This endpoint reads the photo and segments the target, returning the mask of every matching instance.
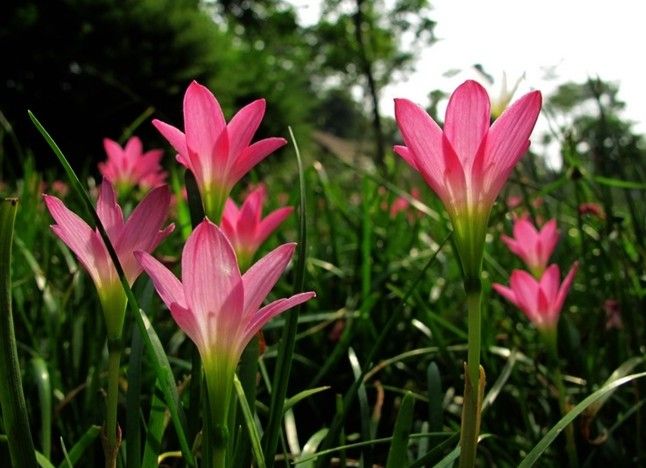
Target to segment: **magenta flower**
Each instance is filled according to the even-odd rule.
[[[103,141],[104,148],[108,157],[107,161],[99,163],[99,169],[102,175],[116,187],[119,193],[127,193],[137,185],[146,190],[159,186],[165,183],[167,175],[160,165],[160,160],[163,155],[163,151],[159,149],[150,150],[144,153],[141,141],[138,137],[131,137],[123,148],[116,142],[106,137]]]
[[[474,81],[466,81],[454,91],[449,101],[445,118],[444,130],[420,107],[405,99],[395,99],[395,116],[406,146],[395,146],[394,150],[410,165],[421,174],[427,183],[441,199],[452,221],[463,265],[469,274],[478,274],[482,255],[486,226],[491,208],[498,194],[521,156],[529,149],[529,137],[541,109],[541,95],[539,91],[530,92],[518,100],[490,126],[491,110],[490,100],[485,89]]]
[[[578,263],[575,263],[561,284],[559,267],[554,264],[549,266],[539,280],[527,272],[520,270],[514,270],[510,279],[510,288],[497,283],[492,286],[496,291],[520,309],[538,329],[554,331],[562,308],[578,267]]]
[[[516,220],[513,229],[514,237],[500,236],[503,241],[511,251],[523,260],[534,276],[540,277],[547,266],[551,255],[555,248],[559,238],[559,234],[556,225],[556,220],[553,219],[549,221],[538,231],[530,221],[525,217]]]
[[[233,186],[258,163],[271,153],[285,144],[286,140],[282,138],[267,138],[251,144],[251,140],[259,126],[265,111],[265,99],[259,99],[242,108],[227,124],[219,104],[214,95],[205,87],[193,81],[186,91],[183,104],[185,133],[170,125],[156,119],[152,122],[178,153],[177,160],[193,173],[200,191],[206,215],[215,222],[219,222],[225,202]]]
[[[173,223],[162,230],[160,229],[168,215],[170,196],[167,186],[158,187],[148,194],[125,221],[120,207],[117,203],[113,186],[105,179],[101,185],[97,203],[97,213],[115,249],[129,284],[132,285],[143,269],[132,254],[136,250],[152,252],[160,242],[174,230]],[[44,194],[44,201],[56,224],[51,226],[52,230],[75,254],[79,261],[90,275],[97,289],[103,308],[109,336],[112,338],[120,336],[125,312],[126,297],[106,247],[97,229],[93,229],[81,218],[67,208],[59,198]]]
[[[152,280],[158,293],[178,325],[196,345],[203,361],[210,401],[216,426],[226,427],[227,415],[235,369],[244,348],[254,335],[271,319],[286,310],[304,302],[315,296],[313,292],[300,293],[285,299],[279,299],[261,308],[262,303],[285,269],[294,252],[295,244],[285,244],[275,249],[252,266],[244,275],[240,274],[234,250],[227,238],[216,225],[205,219],[192,233],[184,246],[181,265],[182,281],[178,280],[169,270],[147,252],[135,252],[137,258]]]
[[[262,218],[262,211],[266,196],[266,190],[264,185],[260,185],[247,196],[240,208],[235,204],[231,198],[227,199],[223,213],[221,227],[234,248],[241,269],[245,270],[252,260],[254,255],[261,245],[273,232],[293,211],[293,207],[282,207]]]

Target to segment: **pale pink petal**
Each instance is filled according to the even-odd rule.
[[[239,110],[231,120],[226,128],[229,135],[230,143],[230,154],[234,157],[243,151],[250,144],[252,139],[260,124],[265,112],[266,103],[264,99],[258,99]]]
[[[169,308],[172,317],[179,327],[195,344],[201,352],[207,349],[208,345],[208,339],[206,325],[200,322],[200,318],[195,316],[191,310],[182,306],[177,303],[172,303]]]
[[[283,138],[274,137],[261,140],[244,149],[244,150],[236,159],[233,163],[229,177],[229,183],[234,184],[237,182],[256,165],[270,154],[286,144],[288,142]]]
[[[100,187],[97,203],[96,211],[98,216],[110,239],[113,244],[117,241],[124,224],[122,211],[117,202],[115,193],[111,183],[108,180],[104,179]]]
[[[183,107],[184,115],[184,124],[186,136],[186,144],[190,153],[194,153],[201,158],[210,158],[214,150],[217,141],[220,135],[225,130],[226,125],[222,111],[214,95],[205,87],[194,81],[188,87],[184,97]]]
[[[170,193],[168,187],[164,185],[151,191],[134,210],[126,222],[120,236],[115,244],[121,262],[128,281],[131,285],[141,272],[140,266],[131,252],[138,250],[150,252],[167,236],[174,230],[172,225],[160,232],[161,227],[168,215],[170,203]]]
[[[157,119],[153,119],[152,123],[155,127],[166,139],[179,155],[178,161],[190,169],[188,157],[188,151],[185,134],[175,127],[168,124]]]
[[[444,151],[444,136],[442,130],[432,118],[419,106],[406,99],[395,99],[395,114],[397,123],[405,143],[412,155],[417,168],[431,188],[444,200],[449,198],[445,186],[445,175],[446,169]]]
[[[170,310],[172,305],[176,304],[185,309],[187,305],[185,297],[184,288],[179,280],[169,269],[147,252],[143,251],[135,251],[134,255],[136,259],[151,279],[156,290],[166,307]],[[185,328],[180,326],[183,330]]]
[[[289,206],[287,207],[283,207],[273,211],[261,221],[256,230],[256,243],[260,245],[277,229],[279,225],[287,219],[293,211],[293,207]]]
[[[470,173],[476,154],[489,128],[491,115],[489,97],[485,89],[475,81],[469,80],[458,87],[451,96],[447,108],[444,126],[444,132],[456,153],[466,173]]]
[[[212,313],[218,314],[231,292],[241,282],[241,277],[233,248],[219,228],[206,218],[197,227],[189,237],[184,247],[182,257],[182,278],[189,308],[198,316],[205,316]],[[225,313],[241,313],[243,308],[244,296],[240,288],[240,294],[232,304],[235,310],[229,310]]]
[[[536,229],[530,221],[525,217],[515,221],[513,229],[515,239],[522,243],[533,244],[535,243],[538,235],[538,233]]]
[[[529,146],[529,137],[533,129],[541,108],[541,94],[537,90],[527,94],[518,100],[497,119],[491,127],[487,135],[484,148],[484,157],[483,168],[487,172],[485,186],[488,198],[494,198],[504,184],[510,172],[520,158],[527,150]]]
[[[525,249],[526,245],[522,244],[515,239],[502,234],[501,239],[506,245],[510,251],[519,257],[524,261],[527,262],[528,254]]]
[[[406,146],[400,145],[395,145],[393,148],[394,152],[404,159],[406,163],[407,163],[415,170],[419,172],[419,170],[415,161],[414,156],[411,152]]]
[[[103,263],[106,257],[107,253],[104,245],[95,239],[96,234],[85,222],[73,212],[65,207],[62,201],[55,196],[43,195],[44,201],[48,209],[56,224],[51,226],[52,230],[74,253],[78,259],[97,285],[101,284],[101,274],[104,273],[104,264],[97,265],[97,255]]]
[[[554,305],[554,310],[560,313],[570,288],[574,279],[576,273],[578,269],[579,263],[575,262],[564,279],[557,293]]]
[[[104,138],[103,143],[104,149],[108,157],[108,160],[113,162],[117,166],[121,166],[122,162],[124,158],[124,153],[122,147],[116,142],[108,138]]]
[[[438,192],[438,196],[440,197],[447,208],[453,207],[454,212],[462,209],[464,203],[469,201],[474,202],[477,194],[467,190],[466,175],[461,162],[447,138],[443,136],[444,175],[445,185],[443,191]]]
[[[242,278],[245,296],[244,301],[244,315],[249,316],[256,312],[284,271],[293,255],[296,245],[295,243],[291,243],[282,245],[270,252],[249,268],[244,274]]]
[[[557,229],[556,220],[551,219],[542,228],[538,235],[539,238],[538,243],[538,255],[545,264],[549,261],[549,258],[552,254],[559,240],[559,234]]]
[[[243,348],[238,348],[240,343],[240,338],[244,332],[245,324],[243,321],[243,313],[242,308],[244,300],[244,289],[242,280],[239,276],[237,280],[226,292],[226,296],[220,305],[218,310],[209,311],[197,318],[199,321],[205,323],[205,333],[208,351],[212,350],[219,353],[225,350],[233,350],[233,356],[236,362],[239,358]]]
[[[254,316],[252,321],[247,326],[245,330],[245,334],[241,344],[243,348],[255,334],[268,322],[273,318],[283,312],[307,301],[316,296],[315,292],[305,292],[297,294],[286,299],[280,299],[269,304],[258,311]]]
[[[247,196],[241,208],[236,227],[236,233],[240,243],[254,250],[260,244],[256,242],[256,231],[262,215],[262,206],[264,202],[265,194],[264,186],[260,186]]]

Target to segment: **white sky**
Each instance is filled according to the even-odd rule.
[[[417,70],[404,82],[398,82],[383,90],[381,107],[386,115],[393,115],[392,98],[404,97],[425,105],[429,91],[437,88],[449,92],[466,79],[472,78],[484,82],[480,74],[471,68],[478,62],[498,82],[490,92],[493,99],[499,92],[499,81],[505,71],[511,84],[524,73],[525,77],[517,92],[517,97],[532,89],[538,89],[548,96],[558,85],[567,81],[583,81],[588,77],[598,76],[604,80],[618,82],[620,86],[619,98],[627,103],[624,116],[638,123],[636,129],[646,133],[646,50],[646,3],[639,0],[532,0],[430,0],[433,7],[431,18],[438,22],[435,31],[439,41],[423,51],[417,64]],[[306,0],[292,0],[304,22],[309,23],[316,20],[319,12],[318,1]],[[547,123],[542,116],[539,120],[537,131],[547,129]],[[450,77],[443,76],[446,71],[460,69],[465,71]]]

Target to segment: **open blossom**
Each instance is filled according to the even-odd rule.
[[[223,213],[221,227],[234,249],[240,265],[243,270],[249,265],[254,255],[261,245],[273,232],[294,210],[291,206],[279,208],[262,219],[262,211],[266,196],[266,189],[264,185],[260,185],[247,196],[240,209],[231,198],[227,199]]]
[[[279,299],[263,307],[260,306],[285,269],[294,252],[295,244],[285,244],[272,251],[241,275],[233,248],[223,233],[216,225],[206,219],[200,223],[187,240],[182,253],[181,269],[182,281],[147,252],[135,252],[141,264],[151,278],[158,293],[178,325],[197,346],[204,365],[209,400],[215,425],[226,426],[229,402],[231,397],[234,372],[243,350],[251,339],[269,320],[283,312],[314,297],[314,292],[299,293],[286,299]]]
[[[559,239],[559,234],[556,225],[556,220],[553,219],[549,221],[538,231],[530,221],[525,216],[514,223],[513,231],[514,237],[510,237],[503,235],[501,238],[512,252],[522,259],[530,270],[536,277],[540,277],[546,267]]]
[[[554,264],[549,266],[539,280],[526,271],[514,270],[510,278],[510,287],[494,283],[493,288],[500,294],[521,310],[536,327],[542,330],[551,330],[555,329],[560,313],[578,267],[578,263],[575,263],[561,284],[560,279],[560,271],[558,266]]]
[[[99,169],[102,175],[114,185],[119,192],[127,192],[137,185],[147,190],[164,184],[167,175],[160,165],[160,160],[163,155],[163,151],[159,149],[150,150],[144,153],[142,143],[138,137],[134,136],[127,141],[125,147],[121,147],[118,143],[108,138],[103,139],[104,148],[108,158],[106,162],[99,163]]]
[[[258,163],[271,153],[285,144],[286,140],[282,138],[267,138],[251,144],[252,139],[264,115],[265,109],[265,99],[259,99],[242,108],[227,124],[219,104],[214,95],[205,87],[193,81],[189,86],[185,94],[183,105],[185,133],[170,125],[155,119],[153,123],[178,153],[177,160],[193,173],[197,183],[206,215],[215,222],[219,222],[225,202],[233,186]]]
[[[143,269],[135,258],[133,252],[137,250],[152,252],[162,240],[174,230],[173,224],[161,229],[168,215],[170,196],[167,186],[158,187],[149,193],[125,221],[121,208],[118,204],[112,185],[105,179],[101,185],[98,197],[96,211],[114,247],[129,284],[132,285]],[[104,243],[97,229],[93,229],[81,218],[65,206],[61,200],[54,196],[44,195],[45,204],[56,223],[51,226],[52,230],[75,254],[80,262],[90,275],[97,289],[105,315],[109,336],[120,336],[124,318],[126,298],[117,273]]]
[[[411,166],[421,174],[427,183],[441,199],[452,221],[463,265],[470,275],[479,270],[486,227],[491,208],[497,196],[517,162],[529,148],[529,137],[541,109],[541,95],[539,91],[530,92],[518,100],[490,126],[491,110],[490,100],[485,89],[474,81],[466,81],[455,90],[449,100],[443,129],[430,117],[424,109],[406,99],[395,99],[395,115],[405,146],[395,146],[394,150]]]

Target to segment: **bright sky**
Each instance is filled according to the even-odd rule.
[[[478,63],[499,83],[504,71],[512,85],[524,72],[525,78],[519,87],[516,98],[531,89],[539,89],[547,96],[560,84],[567,81],[583,81],[589,76],[620,83],[619,98],[627,103],[625,116],[636,122],[638,131],[646,132],[646,76],[644,62],[646,39],[646,3],[633,0],[532,0],[430,0],[433,6],[432,17],[437,22],[436,35],[440,40],[424,50],[417,64],[417,71],[405,82],[399,82],[382,91],[382,109],[386,115],[393,115],[392,98],[405,97],[424,105],[431,90],[440,89],[450,92],[467,78],[484,80],[471,66]],[[319,14],[312,0],[292,0],[303,20],[309,22]],[[540,117],[537,131],[547,129],[546,117]],[[462,73],[449,77],[443,76],[448,70],[461,69]],[[497,83],[490,93],[494,97],[500,92]]]

